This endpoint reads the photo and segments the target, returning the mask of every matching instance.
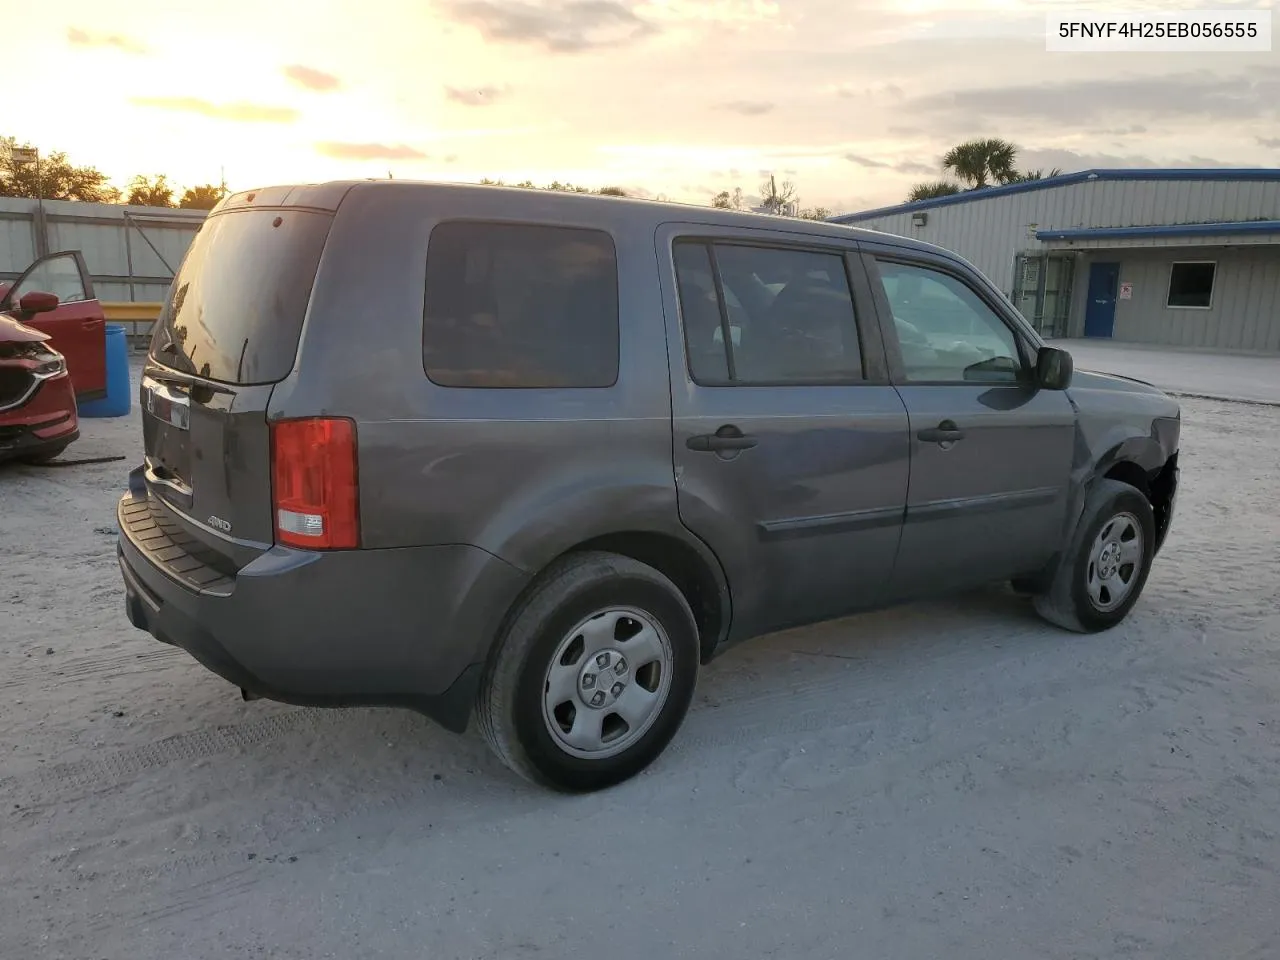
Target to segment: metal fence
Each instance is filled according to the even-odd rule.
[[[94,283],[96,296],[102,301],[151,302],[163,300],[174,273],[206,215],[205,211],[13,198],[0,198],[0,280],[15,280],[31,262],[44,254],[69,250],[81,250]]]

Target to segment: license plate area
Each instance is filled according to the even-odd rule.
[[[144,411],[170,427],[183,431],[190,431],[190,397],[150,378],[143,380],[142,390]]]
[[[179,390],[148,377],[144,377],[141,394],[145,450],[145,478],[154,491],[184,509],[191,507],[191,437],[190,398]]]

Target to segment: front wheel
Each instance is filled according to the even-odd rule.
[[[1156,536],[1152,506],[1139,490],[1118,480],[1101,479],[1088,497],[1074,540],[1064,554],[1048,591],[1035,597],[1036,610],[1047,620],[1066,629],[1082,633],[1103,631],[1120,623],[1136,603],[1144,587],[1154,555]]]
[[[478,724],[492,748],[511,769],[529,779],[561,791],[580,792],[601,789],[623,781],[644,769],[663,751],[682,722],[692,698],[699,659],[698,631],[687,601],[670,580],[649,566],[619,555],[593,552],[568,556],[546,571],[512,616],[486,670],[477,703]]]

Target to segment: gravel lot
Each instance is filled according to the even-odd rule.
[[[114,502],[141,450],[137,419],[90,421],[69,456],[128,455],[123,463],[55,469],[0,468],[0,957],[93,960],[428,957],[791,958],[1273,958],[1280,955],[1280,581],[1280,408],[1185,400],[1182,489],[1174,530],[1132,618],[1110,634],[1076,638],[1040,623],[1024,602],[1001,588],[776,635],[738,649],[705,670],[692,714],[671,750],[643,776],[606,794],[565,800],[522,785],[498,766],[475,734],[454,738],[412,714],[387,710],[316,711],[242,700],[231,686],[127,624],[114,552]]]

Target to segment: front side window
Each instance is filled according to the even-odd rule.
[[[10,295],[13,303],[17,303],[23,295],[33,292],[51,293],[58,296],[60,302],[66,303],[83,301],[88,299],[77,261],[73,256],[68,254],[51,257],[35,265]]]
[[[1212,262],[1181,262],[1172,264],[1167,302],[1167,306],[1174,307],[1207,309],[1211,307],[1216,270],[1216,264]]]
[[[908,380],[916,382],[1016,382],[1024,372],[1014,332],[967,284],[949,274],[918,265],[881,261],[877,262],[885,294],[889,302]]]
[[[609,387],[617,381],[619,364],[619,319],[617,259],[612,238],[602,231],[536,225],[448,222],[434,228],[428,246],[423,350],[425,372],[434,383],[449,387],[528,388]]]
[[[786,384],[858,382],[864,376],[854,308],[842,254],[738,244],[724,242],[682,241],[676,244],[674,252],[690,375],[701,384]]]

